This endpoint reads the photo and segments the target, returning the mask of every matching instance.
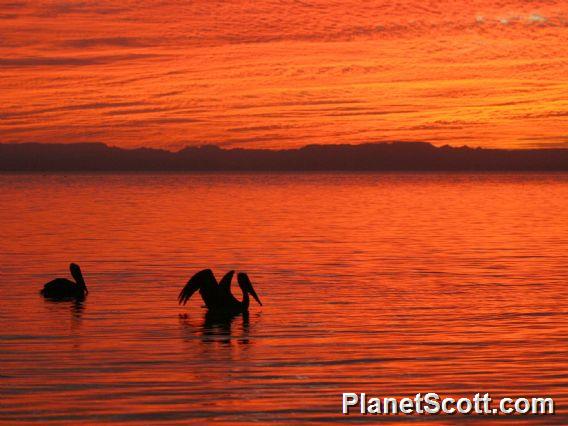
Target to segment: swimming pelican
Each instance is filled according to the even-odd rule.
[[[54,299],[61,299],[74,298],[79,299],[84,298],[88,291],[81,271],[78,265],[74,263],[71,263],[69,268],[72,275],[76,282],[63,278],[57,278],[45,284],[43,289],[40,292],[44,297]]]
[[[243,295],[242,301],[237,300],[232,293],[230,287],[234,271],[228,272],[218,284],[211,269],[205,269],[195,274],[181,291],[178,297],[179,304],[185,305],[192,295],[198,290],[209,311],[224,313],[247,313],[250,301],[249,294],[262,306],[262,304],[251,283],[246,273],[240,273],[236,276]]]

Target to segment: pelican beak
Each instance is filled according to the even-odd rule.
[[[245,273],[239,273],[237,277],[238,280],[241,287],[245,291],[252,295],[255,300],[256,300],[258,304],[262,306],[262,303],[253,287],[251,282],[247,274]]]
[[[250,293],[260,306],[262,306],[262,303],[259,298],[251,284],[249,291]]]

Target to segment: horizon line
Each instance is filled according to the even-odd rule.
[[[377,145],[424,145],[429,146],[435,149],[466,149],[476,151],[504,151],[508,152],[531,151],[563,151],[568,150],[568,143],[562,144],[566,146],[554,146],[523,148],[499,148],[465,145],[454,145],[448,144],[440,145],[436,145],[428,141],[406,140],[393,140],[391,141],[381,141],[354,143],[321,144],[315,143],[294,147],[271,148],[259,147],[227,147],[222,144],[210,143],[204,143],[196,145],[185,145],[176,150],[159,147],[142,146],[136,147],[123,147],[99,141],[87,142],[36,142],[32,141],[24,142],[0,142],[0,146],[29,145],[58,146],[102,146],[112,149],[117,149],[125,151],[148,150],[160,151],[175,154],[192,149],[217,149],[223,151],[266,151],[270,152],[297,151],[310,148],[353,148]]]

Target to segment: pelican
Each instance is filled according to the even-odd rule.
[[[210,269],[205,269],[195,274],[181,291],[178,297],[179,304],[185,305],[192,295],[198,290],[205,304],[210,311],[214,312],[232,314],[247,313],[250,304],[249,293],[262,306],[261,302],[252,285],[251,281],[246,273],[240,273],[236,276],[243,295],[242,301],[237,300],[231,292],[230,287],[234,271],[228,272],[219,283],[218,282]]]
[[[40,292],[44,297],[54,299],[67,299],[71,298],[80,299],[84,298],[88,291],[81,271],[78,265],[74,263],[71,263],[69,268],[72,276],[76,280],[74,281],[64,278],[57,278],[45,284],[43,289]]]

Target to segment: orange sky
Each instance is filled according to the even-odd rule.
[[[34,1],[0,0],[0,142],[101,142],[124,147],[148,146],[175,149],[192,144],[213,143],[226,146],[289,147],[315,143],[353,143],[390,140],[421,140],[441,144],[502,147],[568,146],[568,3],[561,1],[484,0],[480,1],[399,1],[305,0],[293,1],[135,0]]]

